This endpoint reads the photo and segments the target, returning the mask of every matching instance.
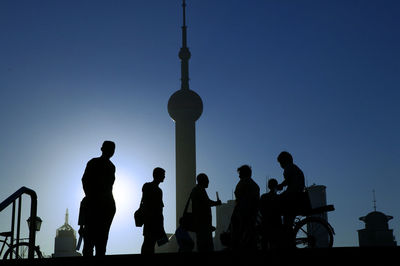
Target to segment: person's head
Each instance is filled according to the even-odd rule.
[[[203,173],[200,173],[197,177],[197,183],[204,188],[207,188],[209,183],[209,180],[207,175]]]
[[[240,179],[245,178],[250,178],[252,174],[252,171],[250,166],[248,165],[243,165],[237,169],[238,173],[239,173],[239,177]]]
[[[268,187],[270,191],[276,191],[278,186],[278,181],[274,178],[272,178],[268,180]]]
[[[283,151],[278,155],[277,159],[283,169],[287,167],[289,165],[293,164],[293,159],[292,155],[289,152]]]
[[[164,181],[165,177],[165,170],[163,168],[157,167],[155,169],[154,167],[153,174],[153,178],[155,181],[160,183]]]
[[[108,158],[106,159],[110,159],[114,154],[115,150],[115,143],[112,141],[107,140],[105,141],[104,141],[101,148],[102,154],[102,156]]]

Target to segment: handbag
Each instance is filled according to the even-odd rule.
[[[191,194],[188,199],[182,216],[180,220],[181,226],[186,230],[191,232],[195,232],[195,226],[193,214],[194,213],[188,212],[188,208],[191,198]]]
[[[142,227],[144,223],[144,213],[143,200],[141,200],[139,208],[134,212],[134,218],[136,227]]]

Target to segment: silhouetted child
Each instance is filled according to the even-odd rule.
[[[266,250],[270,248],[275,248],[280,246],[279,240],[282,233],[282,224],[281,213],[279,207],[279,197],[277,193],[278,189],[278,181],[273,178],[268,181],[269,192],[262,195],[260,199],[259,209],[261,216],[261,223],[262,249]]]
[[[193,250],[194,246],[194,242],[187,230],[182,226],[182,218],[180,218],[179,223],[179,227],[176,229],[175,234],[176,239],[179,247],[179,252],[190,252]]]

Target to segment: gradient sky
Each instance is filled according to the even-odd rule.
[[[187,0],[188,43],[192,56],[190,63],[190,87],[200,95],[204,104],[204,111],[197,123],[197,173],[204,172],[210,177],[209,196],[214,199],[216,190],[223,201],[229,200],[238,181],[236,170],[242,164],[252,165],[254,179],[265,193],[266,177],[274,177],[282,182],[282,170],[275,159],[281,150],[288,150],[305,173],[307,185],[318,184],[327,186],[327,200],[337,208],[327,216],[336,231],[334,246],[358,246],[357,230],[365,227],[358,219],[373,210],[372,189],[376,190],[377,210],[395,217],[388,224],[400,241],[400,140],[400,91],[400,1],[338,0],[325,1],[313,0]],[[1,0],[0,5],[0,141],[1,201],[24,185],[38,193],[38,214],[43,220],[42,229],[37,235],[37,242],[47,256],[53,253],[56,229],[63,224],[65,209],[69,209],[69,222],[76,230],[79,204],[83,194],[81,179],[87,161],[100,155],[100,144],[106,139],[116,141],[116,153],[112,159],[117,169],[114,191],[117,208],[108,243],[108,254],[139,253],[142,240],[142,228],[134,227],[133,212],[138,207],[143,183],[151,180],[152,169],[158,165],[166,169],[166,180],[161,186],[164,192],[164,211],[166,232],[175,231],[175,159],[174,124],[167,112],[167,100],[180,86],[181,12],[181,0],[107,0],[36,0]],[[0,232],[9,230],[11,217],[9,208],[0,214]],[[29,199],[24,197],[23,205],[29,207]]]

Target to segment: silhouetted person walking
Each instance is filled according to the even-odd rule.
[[[280,239],[282,235],[282,224],[281,213],[279,203],[279,195],[277,194],[278,186],[278,181],[273,178],[268,181],[269,192],[264,194],[260,197],[259,209],[261,216],[261,232],[262,240],[261,242],[263,251],[271,248],[276,248],[280,246]]]
[[[293,163],[293,156],[288,152],[284,151],[279,154],[277,159],[281,166],[284,170],[283,174],[284,180],[281,184],[278,185],[278,190],[282,190],[284,186],[287,189],[280,194],[280,204],[283,211],[283,223],[286,236],[289,245],[293,247],[294,245],[293,225],[298,209],[299,204],[301,201],[302,197],[301,193],[305,191],[305,180],[304,175],[302,171],[298,166]]]
[[[215,229],[212,225],[212,220],[211,207],[221,205],[221,201],[219,199],[216,201],[211,200],[208,196],[206,190],[209,184],[209,180],[207,174],[202,173],[197,176],[197,185],[193,189],[191,193],[192,207],[192,211],[194,219],[196,232],[197,251],[202,252],[214,251],[214,247],[213,242],[212,233]]]
[[[115,202],[113,197],[112,190],[115,179],[115,166],[110,160],[115,151],[115,142],[105,140],[101,148],[102,154],[100,157],[91,159],[87,164],[85,171],[82,178],[82,183],[85,194],[85,198],[81,207],[82,217],[84,242],[83,253],[84,256],[93,256],[93,250],[96,249],[96,256],[101,256],[105,255],[109,231],[112,221],[116,211]]]
[[[153,170],[153,181],[144,184],[142,188],[142,199],[144,211],[144,225],[143,230],[144,240],[141,249],[141,254],[153,254],[155,250],[155,245],[157,241],[165,237],[164,225],[163,210],[164,205],[162,198],[162,191],[159,187],[159,184],[164,181],[165,177],[165,170],[159,167],[158,167]]]
[[[260,191],[259,186],[255,183],[251,177],[252,173],[250,166],[244,165],[237,169],[240,180],[238,183],[234,192],[236,199],[236,204],[234,208],[231,220],[232,248],[239,251],[248,251],[255,250],[257,246],[256,235],[256,222],[258,210],[258,203],[260,195]]]

